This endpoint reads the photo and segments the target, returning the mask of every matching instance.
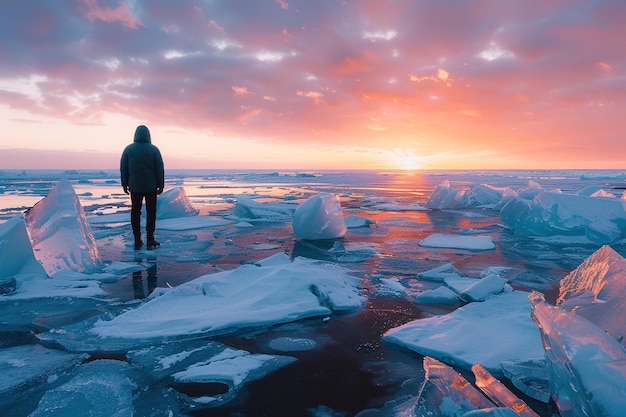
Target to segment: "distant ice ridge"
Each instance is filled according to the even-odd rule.
[[[539,292],[528,293],[513,290],[494,275],[488,275],[471,285],[450,263],[421,274],[420,278],[442,283],[447,292],[438,291],[425,299],[431,303],[449,304],[452,293],[461,301],[470,302],[448,314],[413,321],[386,332],[382,339],[413,349],[425,356],[426,380],[418,396],[402,404],[388,407],[409,415],[423,415],[424,409],[433,417],[469,416],[471,410],[486,410],[494,405],[515,409],[518,414],[485,414],[503,416],[515,415],[532,416],[536,414],[503,389],[495,378],[510,377],[512,384],[533,398],[545,402],[552,398],[562,416],[581,417],[622,417],[626,404],[626,350],[621,344],[626,326],[623,314],[626,283],[626,260],[609,247],[603,246],[561,281],[560,296],[556,306],[549,306]],[[485,403],[485,399],[454,371],[439,361],[475,372],[477,385],[494,404]]]
[[[584,236],[591,242],[602,245],[615,242],[626,237],[626,211],[622,200],[598,187],[584,188],[576,194],[566,194],[559,190],[549,191],[543,189],[538,183],[530,181],[528,187],[518,190],[507,188],[498,188],[487,185],[475,185],[469,189],[454,189],[447,180],[435,188],[425,206],[430,209],[458,209],[471,207],[488,208],[498,210],[504,224],[514,230],[516,235],[526,237],[538,236],[542,237],[558,235]]]

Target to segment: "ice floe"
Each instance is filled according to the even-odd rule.
[[[492,250],[496,247],[490,236],[475,236],[453,235],[433,234],[428,236],[419,243],[420,246],[432,248],[440,248],[463,249],[473,251],[485,251]]]
[[[415,351],[425,356],[430,356],[450,364],[469,370],[474,363],[479,363],[491,372],[501,376],[501,362],[534,359],[538,360],[544,357],[538,329],[530,317],[529,293],[521,291],[510,291],[489,298],[483,302],[473,302],[463,306],[452,312],[445,315],[426,318],[414,321],[388,331],[384,334],[383,339]]]
[[[79,344],[86,350],[91,342],[95,345],[92,349],[100,349],[108,343],[116,349],[122,346],[183,337],[200,337],[223,334],[247,328],[263,327],[313,317],[330,315],[334,311],[354,310],[360,308],[364,301],[358,290],[359,279],[348,275],[338,266],[297,257],[292,263],[268,262],[267,266],[244,265],[234,270],[205,275],[171,289],[159,288],[147,302],[110,319],[84,324],[84,328],[68,331],[61,329],[52,331],[47,335],[70,348]]]

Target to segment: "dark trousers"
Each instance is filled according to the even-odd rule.
[[[141,238],[141,228],[140,224],[141,220],[142,201],[145,200],[146,212],[146,229],[148,241],[154,240],[154,234],[156,226],[157,191],[153,192],[145,193],[130,192],[132,206],[131,207],[131,223],[133,234],[136,240]]]

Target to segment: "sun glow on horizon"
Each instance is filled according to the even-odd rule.
[[[413,149],[403,149],[397,148],[393,150],[393,161],[396,167],[400,169],[408,171],[413,171],[421,169],[421,162],[423,158],[417,155]]]

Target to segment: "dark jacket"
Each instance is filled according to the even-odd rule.
[[[164,187],[164,166],[160,151],[157,147],[151,144],[150,132],[146,126],[141,125],[137,127],[134,137],[134,142],[126,147],[122,154],[120,165],[121,181],[121,185],[128,188],[131,192],[144,193],[162,191]]]

